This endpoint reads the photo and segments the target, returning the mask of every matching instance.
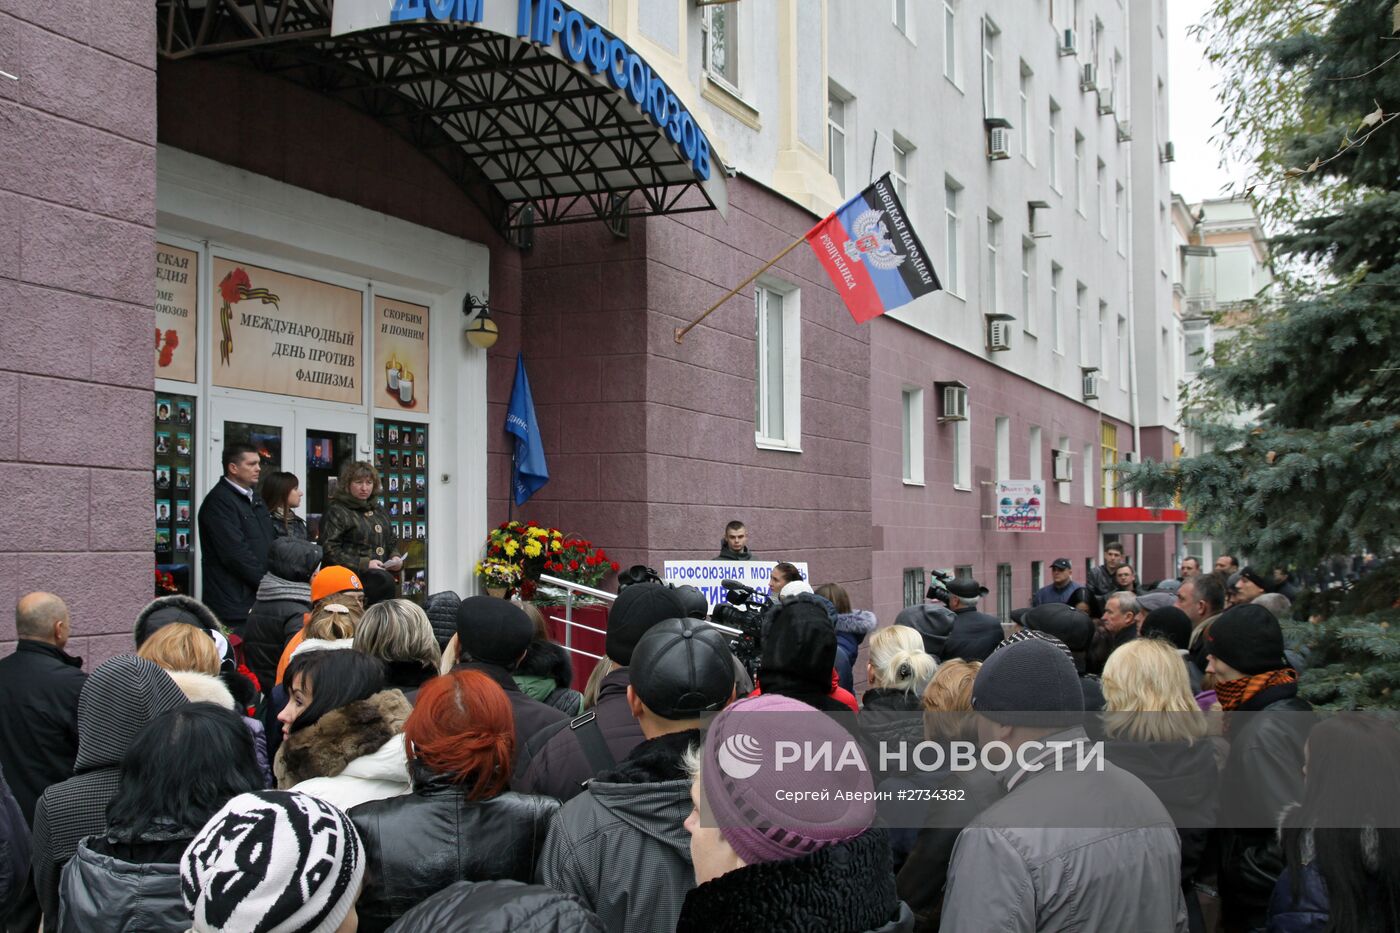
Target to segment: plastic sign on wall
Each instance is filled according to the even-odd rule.
[[[429,308],[376,295],[373,325],[375,386],[373,404],[380,408],[413,410],[428,413],[429,367]]]
[[[725,590],[721,584],[722,580],[734,580],[767,595],[771,575],[777,561],[666,561],[663,565],[662,579],[669,584],[694,586],[704,594],[711,608],[725,601]],[[810,582],[808,567],[805,562],[793,562],[803,577]]]
[[[1038,480],[1003,480],[996,483],[996,530],[1000,532],[1043,532],[1045,528],[1045,484]]]
[[[198,255],[192,251],[156,243],[155,360],[155,377],[192,383],[196,381],[198,268]]]

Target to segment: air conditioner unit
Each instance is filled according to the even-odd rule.
[[[1009,128],[997,126],[988,129],[988,159],[993,161],[1007,159],[1011,157],[1010,132]]]
[[[1095,369],[1085,369],[1082,374],[1082,391],[1083,399],[1087,401],[1099,398],[1099,391],[1100,373]]]
[[[1071,28],[1068,28],[1063,31],[1059,52],[1060,56],[1076,55],[1077,48],[1075,31]]]
[[[1117,136],[1119,142],[1125,142],[1130,141],[1132,137],[1130,121],[1126,120],[1119,120],[1117,123]]]
[[[1083,66],[1080,88],[1084,92],[1094,91],[1097,87],[1096,78],[1096,69],[1094,63],[1086,63]]]
[[[1100,89],[1098,104],[1098,113],[1101,115],[1107,115],[1113,113],[1115,108],[1114,93],[1112,89],[1105,91]]]
[[[1052,456],[1052,473],[1053,481],[1059,483],[1067,483],[1072,481],[1073,475],[1071,453],[1061,450],[1054,450]]]
[[[967,421],[968,396],[967,387],[962,385],[944,385],[942,399],[942,411],[939,421]]]
[[[1011,349],[1012,329],[1011,321],[999,319],[992,319],[987,321],[987,349],[992,352],[1007,351]]]
[[[1165,163],[1175,162],[1175,151],[1173,142],[1169,141],[1164,144],[1161,157],[1161,161]]]

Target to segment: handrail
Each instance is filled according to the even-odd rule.
[[[606,602],[611,603],[616,600],[617,595],[572,581],[562,579],[546,574],[541,574],[539,578],[540,582],[561,588],[571,593],[576,591],[586,595],[605,600]]]

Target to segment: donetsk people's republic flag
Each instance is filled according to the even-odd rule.
[[[897,195],[888,172],[818,224],[805,237],[858,324],[942,287]]]

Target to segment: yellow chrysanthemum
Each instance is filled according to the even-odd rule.
[[[519,543],[517,541],[511,540],[505,543],[503,547],[505,553],[510,557],[514,557],[520,547]]]
[[[523,551],[526,557],[533,558],[539,557],[542,552],[542,547],[539,541],[535,540],[531,540],[523,546]]]

